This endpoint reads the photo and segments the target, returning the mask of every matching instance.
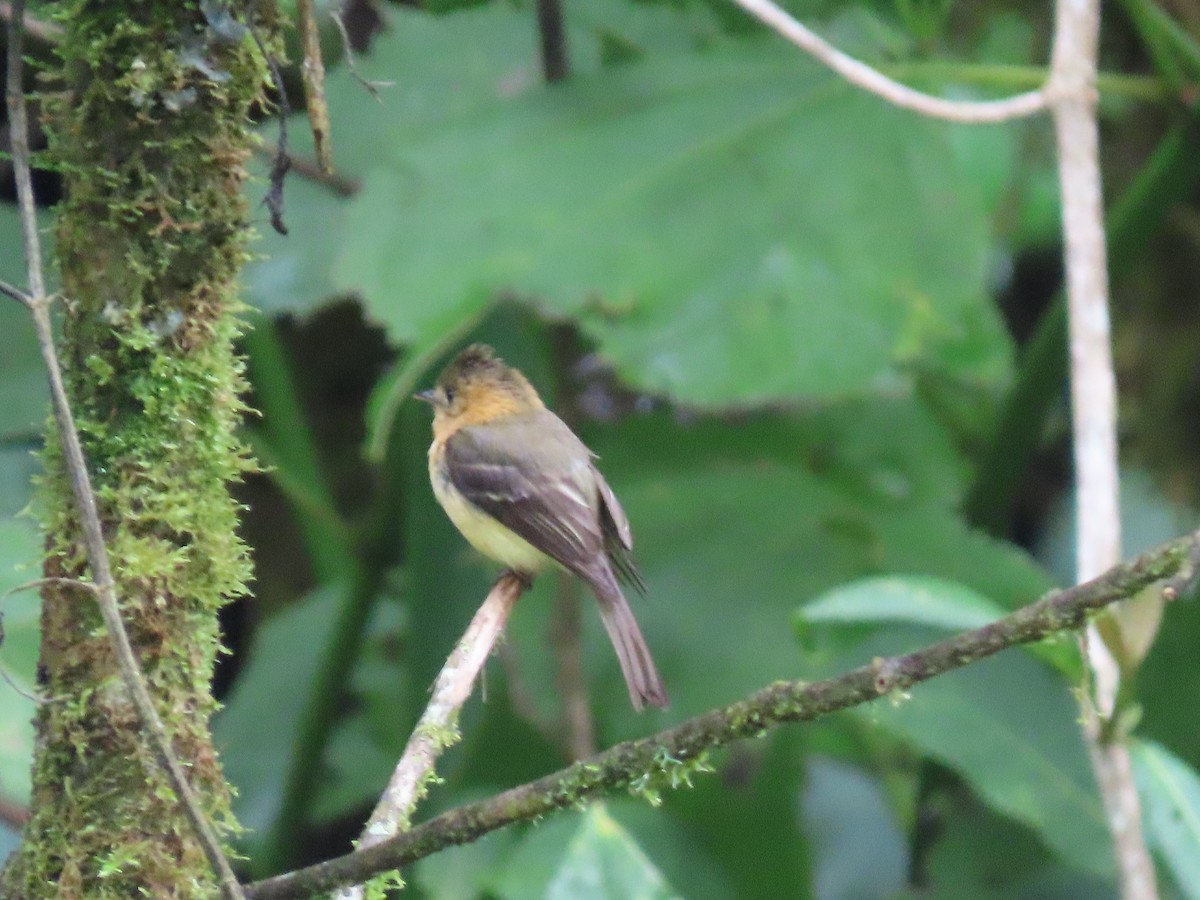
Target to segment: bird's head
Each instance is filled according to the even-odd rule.
[[[487,423],[503,417],[543,409],[544,405],[534,388],[520,371],[507,365],[490,346],[478,343],[463,349],[443,370],[432,389],[417,393],[415,397],[431,404],[434,410],[434,434],[446,437],[462,427]]]

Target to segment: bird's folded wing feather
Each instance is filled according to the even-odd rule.
[[[447,440],[445,451],[450,480],[467,501],[488,514],[567,569],[582,575],[592,569],[603,550],[603,536],[596,500],[597,483],[588,450],[553,413],[541,411],[536,422],[524,421],[464,427]]]

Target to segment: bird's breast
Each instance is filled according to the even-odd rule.
[[[469,502],[452,483],[442,446],[436,443],[431,447],[429,458],[431,484],[436,498],[452,522],[472,546],[485,556],[507,567],[523,573],[534,574],[554,561],[490,515]]]

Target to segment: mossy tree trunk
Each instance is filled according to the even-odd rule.
[[[176,0],[77,0],[64,4],[61,91],[52,76],[47,104],[52,156],[64,172],[66,199],[58,211],[56,233],[63,288],[61,352],[73,406],[91,469],[127,627],[179,756],[216,827],[230,828],[229,796],[207,727],[214,706],[208,686],[219,643],[216,610],[243,589],[250,571],[228,485],[249,466],[235,433],[241,407],[242,370],[232,346],[237,333],[237,276],[246,257],[247,213],[242,191],[249,148],[248,112],[263,88],[263,59],[243,26],[255,11],[235,2],[228,17],[220,5]],[[204,897],[216,891],[208,863],[147,744],[120,678],[93,599],[87,591],[67,586],[44,591],[41,690],[56,700],[39,708],[31,820],[0,888],[6,898]],[[42,499],[47,536],[46,574],[87,577],[84,553],[56,439],[49,434]]]

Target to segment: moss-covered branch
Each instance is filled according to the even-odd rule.
[[[818,682],[779,681],[738,702],[709,712],[647,738],[622,743],[560,771],[478,802],[454,809],[383,843],[313,866],[250,885],[246,895],[254,900],[300,900],[368,879],[430,855],[446,847],[468,843],[492,831],[619,790],[645,793],[686,784],[692,772],[703,769],[706,752],[740,739],[757,736],[783,723],[807,721],[885,696],[1007,649],[1080,627],[1092,613],[1162,580],[1168,598],[1193,589],[1200,552],[1200,531],[1160,547],[1089,582],[1050,595],[984,627],[965,632],[906,655],[883,658],[839,676]]]

